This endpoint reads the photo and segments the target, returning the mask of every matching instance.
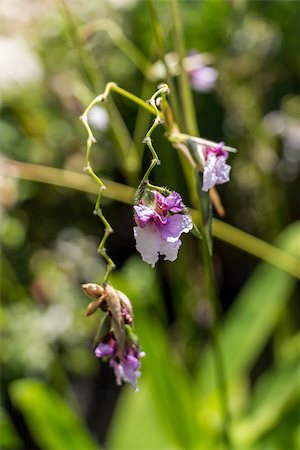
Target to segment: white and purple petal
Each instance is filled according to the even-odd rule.
[[[184,207],[180,194],[175,191],[173,191],[170,195],[165,198],[165,205],[167,206],[168,210],[174,213],[177,213],[182,211]]]
[[[123,377],[124,381],[128,382],[133,386],[134,390],[137,390],[137,380],[141,373],[138,369],[139,369],[141,364],[140,362],[135,356],[131,355],[126,355],[121,361],[121,363],[123,371]]]
[[[207,157],[204,169],[203,176],[203,185],[202,190],[207,191],[217,184],[222,184],[229,181],[229,176],[231,168],[230,166],[226,164],[227,156],[224,155],[218,156],[214,153],[210,152]]]
[[[142,257],[143,261],[149,264],[154,267],[158,259],[162,239],[155,223],[151,222],[146,224],[144,228],[138,226],[134,228],[134,234],[136,242],[136,247]]]
[[[179,238],[182,233],[187,233],[193,228],[193,224],[190,216],[186,214],[175,214],[167,218],[168,219],[167,223],[158,227],[161,236],[165,241],[170,242],[176,242]]]

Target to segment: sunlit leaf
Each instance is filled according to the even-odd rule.
[[[12,382],[9,386],[9,393],[12,401],[15,407],[20,410],[33,437],[37,444],[42,448],[54,450],[76,450],[94,450],[99,448],[89,435],[82,421],[75,410],[70,407],[59,393],[42,382],[35,379],[23,379]]]
[[[261,263],[238,295],[219,334],[224,361],[227,380],[233,379],[249,370],[261,352],[279,319],[281,312],[290,298],[296,283],[295,279],[286,273],[266,263]],[[212,393],[216,386],[215,368],[211,348],[201,363],[199,370],[199,379],[201,383],[201,389],[204,395]],[[278,240],[278,246],[287,252],[295,256],[300,257],[299,238],[299,224],[296,223],[285,230]]]

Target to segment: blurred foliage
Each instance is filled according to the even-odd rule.
[[[92,214],[95,195],[11,178],[0,173],[1,304],[1,410],[0,446],[4,449],[82,449],[106,447],[113,449],[223,449],[222,436],[223,411],[218,392],[210,338],[211,312],[205,293],[203,270],[194,236],[186,236],[177,261],[172,264],[162,261],[154,271],[136,257],[132,233],[133,219],[129,206],[104,198],[102,206],[115,231],[108,243],[108,251],[119,267],[112,277],[112,284],[126,293],[133,303],[137,333],[146,356],[143,360],[139,394],[133,394],[129,387],[116,388],[111,370],[94,359],[92,342],[98,326],[99,316],[84,317],[86,302],[80,289],[80,283],[91,281],[101,283],[105,267],[96,251],[102,232],[101,225]],[[193,95],[201,136],[217,141],[223,140],[239,150],[232,161],[232,181],[219,189],[226,212],[227,222],[278,246],[299,259],[299,200],[300,142],[299,51],[297,39],[300,13],[300,2],[282,1],[186,1],[179,4],[188,54],[199,51],[218,72],[215,89],[206,93],[194,91]],[[152,70],[160,57],[154,37],[145,1],[123,0],[81,1],[1,0],[0,21],[3,35],[0,39],[0,136],[2,157],[80,172],[84,163],[85,130],[78,119],[88,104],[110,80],[147,100],[163,77]],[[300,447],[299,415],[299,309],[295,279],[277,268],[257,261],[228,244],[216,241],[214,245],[214,264],[222,308],[219,333],[229,389],[230,419],[228,423],[233,449],[296,449]],[[106,108],[96,109],[93,126],[98,143],[93,152],[93,166],[101,176],[136,187],[150,156],[144,154],[142,142],[151,118],[127,100],[114,95]],[[160,129],[152,136],[162,164],[155,172],[153,181],[181,192],[186,203],[190,204],[187,187],[181,171],[181,160],[166,141]],[[169,0],[154,3],[164,35],[166,53],[174,52],[174,33]],[[175,73],[174,84],[178,88],[178,77]]]

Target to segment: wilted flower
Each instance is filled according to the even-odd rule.
[[[129,342],[124,352],[120,350],[117,340],[113,332],[111,332],[104,337],[95,349],[95,354],[97,358],[107,358],[109,361],[109,366],[113,367],[117,385],[122,385],[122,380],[131,384],[136,391],[138,390],[137,385],[137,381],[141,373],[139,370],[141,365],[140,358],[145,355],[134,342]]]
[[[180,195],[174,191],[166,197],[156,191],[150,191],[150,198],[147,202],[143,197],[138,204],[134,206],[135,214],[135,220],[137,225],[134,229],[134,234],[136,241],[136,249],[140,252],[142,259],[153,267],[157,261],[160,255],[165,255],[165,260],[174,261],[177,257],[178,251],[181,245],[180,237],[182,233],[188,233],[193,227],[192,221],[190,216],[186,211]]]
[[[99,330],[97,338],[98,343],[95,352],[96,358],[102,358],[109,360],[109,364],[114,370],[117,385],[121,385],[122,380],[131,384],[136,391],[137,389],[137,380],[140,375],[140,358],[145,355],[140,349],[138,345],[138,340],[133,329],[133,313],[130,301],[124,293],[115,289],[106,282],[101,286],[94,283],[87,283],[81,286],[85,294],[94,300],[87,307],[87,315],[94,314],[98,308],[106,313]]]
[[[215,147],[201,147],[200,151],[203,151],[204,161],[203,183],[202,190],[207,191],[217,184],[221,184],[225,183],[229,181],[229,176],[231,168],[226,162],[228,156],[228,152],[223,149],[225,143],[221,142]]]

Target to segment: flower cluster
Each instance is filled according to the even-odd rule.
[[[140,375],[139,369],[141,365],[140,358],[145,355],[139,348],[139,347],[132,342],[128,344],[126,349],[123,353],[119,347],[117,340],[113,332],[111,332],[103,337],[101,341],[95,349],[95,354],[97,358],[108,358],[109,362],[109,366],[113,368],[117,385],[122,385],[122,380],[131,384],[136,392],[137,390],[137,380]]]
[[[174,261],[177,257],[178,251],[181,245],[180,237],[182,233],[187,233],[194,227],[190,216],[187,212],[180,195],[174,191],[166,197],[157,191],[148,191],[148,197],[146,201],[144,196],[138,204],[134,206],[136,227],[134,227],[134,234],[136,241],[136,248],[140,253],[144,261],[154,267],[160,255],[165,255],[165,260]]]
[[[229,181],[229,176],[231,168],[226,162],[228,157],[228,152],[223,148],[225,143],[221,142],[215,147],[201,147],[201,151],[203,152],[204,160],[203,183],[202,190],[207,191],[217,184],[221,184],[225,183]]]
[[[137,381],[140,375],[140,368],[141,364],[140,359],[145,354],[139,348],[137,338],[133,330],[133,314],[131,304],[127,296],[106,283],[102,286],[92,283],[88,283],[82,286],[85,293],[94,300],[88,306],[87,311],[87,315],[91,315],[99,308],[106,313],[103,321],[101,325],[97,339],[97,345],[95,349],[95,354],[97,358],[109,361],[109,366],[113,368],[117,385],[121,385],[122,381],[130,383],[136,392],[138,390],[137,385]]]

